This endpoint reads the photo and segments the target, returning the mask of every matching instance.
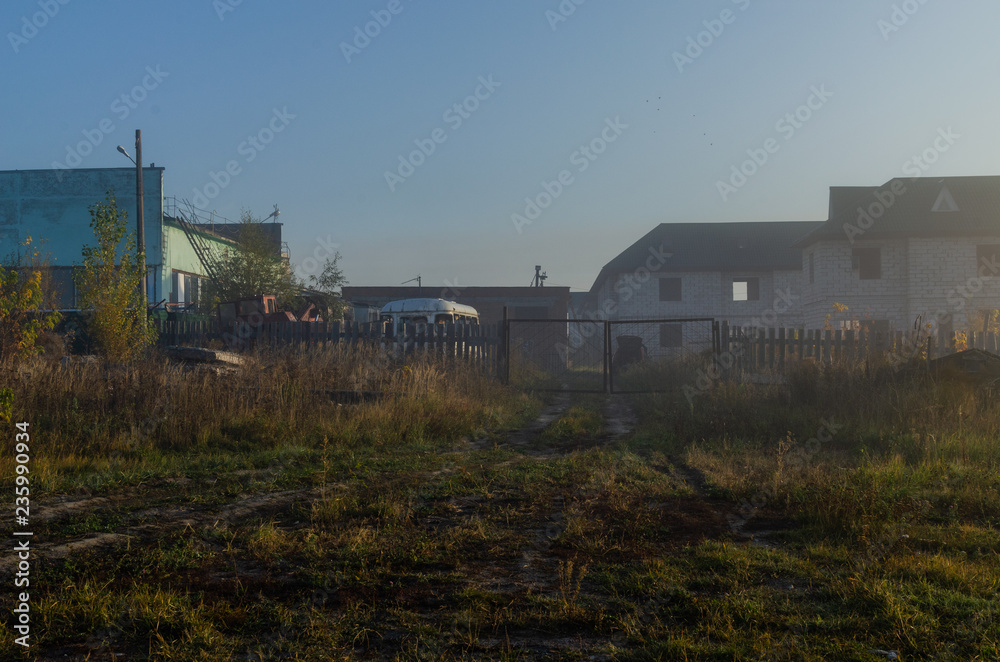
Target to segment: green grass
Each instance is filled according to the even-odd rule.
[[[639,428],[623,440],[607,443],[604,397],[580,394],[526,446],[503,446],[504,438],[539,414],[541,402],[454,366],[373,364],[371,357],[319,355],[281,366],[266,357],[247,366],[230,385],[192,373],[176,376],[150,365],[125,376],[61,374],[56,367],[32,365],[39,387],[26,391],[15,370],[0,373],[16,391],[15,416],[33,420],[33,503],[65,498],[102,498],[83,511],[35,523],[35,547],[110,533],[131,536],[109,547],[83,548],[58,560],[32,560],[33,649],[24,657],[9,628],[0,630],[0,658],[177,660],[368,659],[873,660],[870,649],[898,650],[903,660],[999,660],[1000,572],[999,410],[969,382],[844,369],[817,370],[811,391],[717,383],[689,403],[682,390],[636,398]],[[394,395],[376,403],[339,407],[312,392],[356,383],[359,375]],[[167,395],[193,407],[178,418],[157,412],[145,435],[134,434]],[[149,410],[118,394],[120,385],[140,390],[131,396]],[[0,594],[0,611],[10,614],[12,595]]]

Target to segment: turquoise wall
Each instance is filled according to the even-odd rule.
[[[91,229],[89,207],[104,200],[107,191],[113,188],[118,205],[128,214],[128,228],[134,235],[136,202],[135,189],[135,167],[96,169],[0,171],[0,260],[18,252],[19,246],[28,236],[47,253],[53,266],[70,266],[82,264],[82,246],[97,244]],[[152,300],[160,300],[169,289],[169,269],[164,283],[165,264],[163,258],[163,168],[143,168],[143,183],[146,262],[150,271],[148,296]]]
[[[175,270],[191,274],[206,276],[206,272],[184,231],[173,221],[168,218],[164,223],[163,228],[164,264],[161,275],[165,286],[162,294],[156,301],[164,299],[171,301],[181,297],[171,297],[173,286],[172,272]],[[208,250],[212,252],[216,259],[221,256],[223,251],[232,246],[230,242],[210,234],[199,232]]]

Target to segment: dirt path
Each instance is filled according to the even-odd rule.
[[[220,507],[207,509],[185,506],[164,506],[133,511],[124,515],[120,529],[115,531],[95,532],[55,542],[38,541],[31,544],[33,556],[59,560],[79,552],[102,547],[128,545],[135,541],[157,537],[171,530],[187,528],[205,529],[223,526],[253,516],[277,515],[287,511],[296,502],[315,499],[320,493],[319,487],[248,496],[236,502]],[[86,497],[79,499],[61,499],[42,504],[33,518],[36,522],[55,522],[89,514],[99,514],[117,510],[120,499]],[[13,554],[0,557],[0,572],[11,570],[18,560]],[[327,492],[336,487],[327,486]]]

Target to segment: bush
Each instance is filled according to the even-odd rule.
[[[44,313],[40,309],[43,303],[42,273],[41,269],[20,270],[13,265],[8,268],[0,267],[0,360],[5,360],[17,356],[28,356],[38,352],[38,339],[40,334],[53,328],[60,318],[59,314],[55,312]],[[29,236],[24,246],[30,249],[31,240]]]
[[[75,275],[80,294],[81,307],[87,310],[87,326],[100,352],[111,361],[129,361],[142,355],[147,347],[155,342],[155,328],[147,317],[145,296],[141,289],[143,267],[136,252],[136,240],[133,234],[126,234],[127,213],[118,207],[113,192],[109,190],[105,202],[90,206],[91,222],[98,243],[96,247],[87,245],[83,249],[83,269]],[[119,247],[124,237],[124,249],[119,255]]]

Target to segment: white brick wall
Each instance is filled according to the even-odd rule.
[[[852,246],[848,241],[820,241],[804,249],[802,271],[643,273],[643,282],[630,273],[609,278],[598,292],[598,309],[607,313],[610,320],[710,317],[737,325],[750,325],[759,319],[767,327],[790,327],[823,328],[829,315],[833,324],[848,320],[887,320],[894,330],[910,330],[918,318],[924,323],[940,323],[960,331],[973,328],[978,310],[1000,308],[1000,274],[976,264],[978,245],[1000,244],[1000,235],[976,237],[867,239],[861,235]],[[853,248],[881,248],[881,278],[862,280],[853,265]],[[732,301],[732,280],[758,276],[760,297],[759,301]],[[660,302],[658,278],[682,278],[682,301]],[[809,254],[814,254],[814,282],[809,282]],[[834,303],[847,305],[847,312],[836,314]]]
[[[641,284],[630,274],[622,274],[607,281],[598,293],[598,309],[611,310],[610,319],[660,319],[709,317],[737,324],[750,324],[756,319],[769,326],[800,326],[804,314],[801,295],[801,271],[769,272],[701,272],[657,273]],[[755,301],[733,301],[733,279],[759,278],[759,299]],[[682,301],[659,301],[659,278],[681,278]]]
[[[881,247],[882,278],[875,280],[861,280],[852,265],[852,246],[847,242],[819,242],[807,248],[803,255],[806,268],[803,288],[806,327],[821,328],[836,303],[846,304],[850,311],[833,319],[859,319],[888,320],[896,330],[910,330],[919,316],[923,323],[934,320],[947,321],[949,315],[954,316],[954,329],[968,329],[977,309],[1000,308],[1000,273],[977,280],[977,246],[983,244],[1000,244],[1000,235],[975,238],[918,238],[856,241],[854,247]],[[808,284],[808,255],[815,252],[815,283]]]

